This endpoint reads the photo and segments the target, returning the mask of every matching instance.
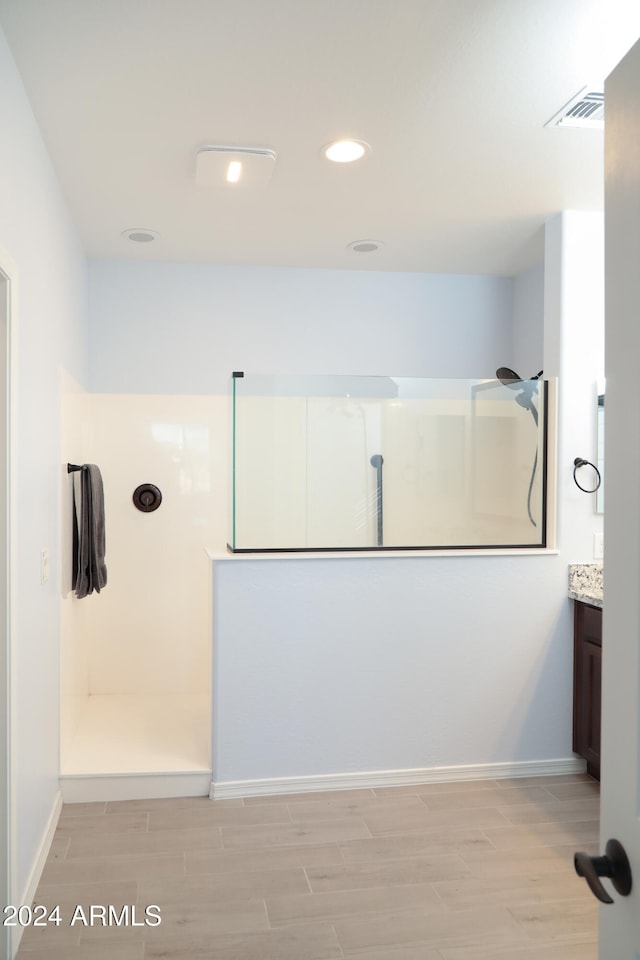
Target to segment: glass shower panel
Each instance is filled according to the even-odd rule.
[[[307,406],[307,433],[306,542],[329,548],[337,544],[365,548],[376,544],[377,504],[377,470],[370,460],[379,454],[381,443],[381,408],[379,402],[370,398],[345,396],[337,398],[309,398]]]
[[[506,386],[496,380],[429,380],[383,377],[258,376],[242,374],[232,379],[232,470],[229,548],[235,551],[420,549],[545,545],[546,383],[537,380]]]
[[[514,387],[479,384],[472,388],[472,421],[473,427],[471,497],[476,534],[479,539],[496,538],[507,544],[543,543],[545,539],[546,415],[546,386],[539,381],[523,381],[514,395]]]

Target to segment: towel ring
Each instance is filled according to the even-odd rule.
[[[148,513],[157,510],[162,501],[162,493],[158,487],[150,483],[146,483],[139,486],[135,489],[132,497],[135,507],[142,512]]]
[[[596,465],[585,459],[577,457],[574,461],[573,479],[579,489],[586,493],[593,493],[597,491],[601,484],[601,475]],[[577,469],[584,466],[590,466],[595,471],[596,477],[596,485],[592,489],[588,489],[582,486],[578,481],[576,475]]]

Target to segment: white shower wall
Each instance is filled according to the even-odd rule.
[[[62,749],[62,773],[68,775],[209,768],[210,686],[210,570],[204,547],[216,544],[223,548],[226,539],[227,405],[226,397],[98,395],[86,394],[69,399],[63,410],[66,458],[75,462],[94,462],[101,468],[105,492],[107,587],[80,601],[69,592],[63,605],[63,637],[62,688],[64,725]],[[159,486],[163,499],[158,511],[142,514],[131,502],[134,489],[145,482]],[[62,565],[70,568],[70,550]]]
[[[223,545],[226,532],[226,404],[225,398],[92,395],[89,399],[93,422],[92,460],[101,467],[105,488],[105,510],[107,518],[107,562],[109,583],[95,602],[96,615],[92,628],[90,667],[90,693],[206,693],[209,689],[210,613],[208,599],[209,569],[204,549],[211,541]],[[146,481],[159,487],[164,498],[158,510],[148,515],[137,510],[131,501],[134,489]]]

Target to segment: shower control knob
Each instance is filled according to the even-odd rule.
[[[143,512],[152,512],[159,508],[162,501],[162,493],[158,487],[148,482],[137,487],[134,491],[132,499],[137,509]]]

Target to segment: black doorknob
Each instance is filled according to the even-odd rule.
[[[617,839],[611,839],[607,842],[604,856],[592,856],[583,852],[577,852],[574,857],[575,870],[578,876],[585,878],[592,892],[601,902],[609,904],[614,902],[600,881],[600,877],[610,878],[616,891],[622,896],[628,896],[632,887],[632,879],[631,870],[628,858],[622,845]]]

